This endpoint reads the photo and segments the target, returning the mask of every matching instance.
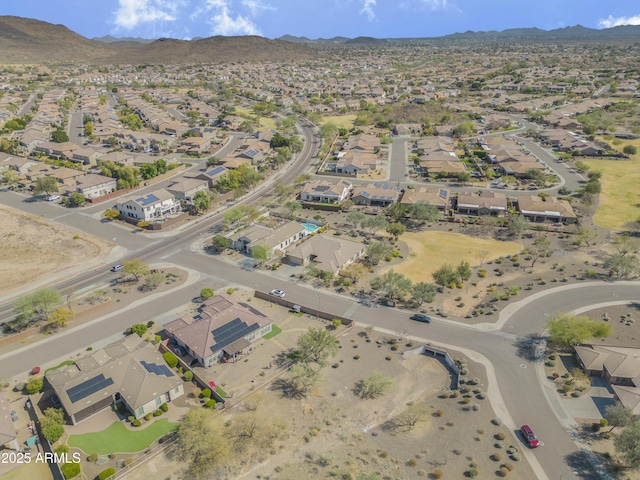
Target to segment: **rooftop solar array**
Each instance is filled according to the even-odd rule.
[[[448,192],[446,190],[442,189],[440,189],[438,195],[439,197],[443,199],[447,199],[448,195]]]
[[[207,175],[212,176],[214,176],[221,172],[226,170],[226,168],[222,166],[218,166],[213,169],[207,172]]]
[[[160,365],[153,363],[148,363],[145,361],[141,361],[142,366],[149,372],[158,375],[164,375],[167,377],[171,377],[175,374],[169,369],[167,365],[162,364]]]
[[[213,330],[212,333],[213,337],[216,342],[211,348],[213,353],[223,348],[237,340],[248,335],[248,334],[260,328],[257,323],[250,325],[237,318],[227,324]]]
[[[246,155],[252,157],[258,154],[258,150],[254,149],[251,149],[246,152]]]
[[[80,384],[70,388],[67,390],[67,394],[71,402],[75,403],[115,383],[112,378],[105,378],[103,374],[100,374]]]
[[[159,198],[155,195],[152,193],[144,197],[137,198],[136,201],[144,207],[159,201]]]

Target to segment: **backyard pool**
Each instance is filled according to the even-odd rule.
[[[308,235],[316,232],[320,227],[314,224],[308,223],[303,223],[303,226]]]

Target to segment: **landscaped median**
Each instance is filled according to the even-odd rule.
[[[101,455],[105,455],[117,452],[126,453],[133,453],[142,451],[148,447],[156,440],[167,433],[173,431],[178,428],[178,423],[172,423],[165,419],[160,419],[143,428],[134,431],[130,430],[121,422],[115,422],[107,428],[99,432],[88,433],[79,435],[70,435],[68,442],[68,446],[80,449],[88,455],[94,453]]]

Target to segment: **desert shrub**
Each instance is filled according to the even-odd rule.
[[[163,357],[165,361],[169,367],[174,368],[178,365],[178,359],[173,353],[169,352],[164,352]]]
[[[465,404],[466,404],[470,403],[471,399],[468,397],[466,397],[462,399],[462,403]]]
[[[501,477],[505,477],[509,475],[510,470],[506,469],[505,467],[501,467],[499,471]]]
[[[115,475],[116,471],[115,468],[110,467],[104,470],[98,475],[98,479],[101,480],[105,480],[114,475]]]
[[[407,463],[408,466],[414,467],[418,464],[417,463],[416,459],[412,458]]]
[[[502,420],[499,418],[495,418],[491,421],[494,425],[499,426],[503,425],[502,424]]]
[[[480,269],[478,272],[478,276],[481,278],[485,278],[487,275],[487,271],[484,269]]]
[[[500,440],[504,440],[506,437],[505,433],[503,432],[498,432],[495,436],[496,439]]]
[[[87,457],[87,461],[89,462],[93,462],[97,461],[98,457],[98,454],[96,453],[92,453]]]
[[[214,399],[210,399],[205,403],[205,407],[208,408],[212,409],[215,408],[216,403],[217,403]]]
[[[148,421],[152,418],[152,414],[151,413],[147,413],[144,417],[145,420]]]
[[[474,478],[478,476],[479,473],[477,468],[473,467],[469,469],[467,473],[470,478]]]
[[[360,355],[355,355],[353,358],[354,360],[358,360],[360,359]]]
[[[443,476],[443,472],[440,470],[435,470],[432,475],[434,479],[441,479]]]
[[[159,409],[158,409],[153,412],[153,416],[156,417],[161,416],[163,413],[163,411]]]
[[[203,389],[200,395],[204,398],[210,398],[211,396],[211,389],[207,388]]]
[[[516,452],[512,454],[510,458],[514,461],[516,461],[516,462],[520,460],[520,454]]]
[[[163,403],[160,407],[160,408],[162,411],[163,412],[167,412],[169,408],[168,404],[167,403]]]
[[[192,381],[194,375],[192,371],[187,371],[184,373],[184,377],[185,381],[189,382]]]
[[[129,418],[127,418],[130,423],[132,423],[135,419],[135,417],[131,415],[129,416],[127,417]]]
[[[472,410],[475,411],[479,411],[480,409],[480,405],[476,404],[473,404],[472,406]]]
[[[141,426],[142,424],[140,420],[139,419],[135,419],[132,423],[132,426],[137,427]]]
[[[501,461],[502,459],[502,454],[500,452],[496,452],[492,455],[492,459],[497,462]]]
[[[442,417],[444,415],[444,411],[441,409],[439,409],[435,411],[434,414],[437,417]]]
[[[27,393],[32,394],[38,393],[43,388],[44,382],[44,381],[43,377],[32,377],[27,381],[25,389],[26,389]]]
[[[380,452],[380,457],[383,458],[387,458],[388,456],[388,452],[385,450],[384,450]]]
[[[81,472],[80,464],[71,462],[67,463],[64,463],[61,467],[62,472],[66,480],[77,477]]]
[[[135,462],[135,457],[128,457],[123,461],[124,466],[128,466]]]
[[[505,468],[510,471],[513,471],[515,467],[512,463],[508,462],[506,462],[501,466],[504,468]]]
[[[70,450],[68,445],[64,444],[61,444],[54,449],[54,452],[59,455],[65,453],[69,453]]]
[[[391,356],[387,356],[384,358],[388,361],[391,361],[392,359],[392,357]]]

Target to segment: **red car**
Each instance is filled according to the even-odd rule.
[[[540,443],[530,427],[527,425],[523,425],[520,430],[520,431],[524,438],[530,448],[534,448],[539,447]]]

